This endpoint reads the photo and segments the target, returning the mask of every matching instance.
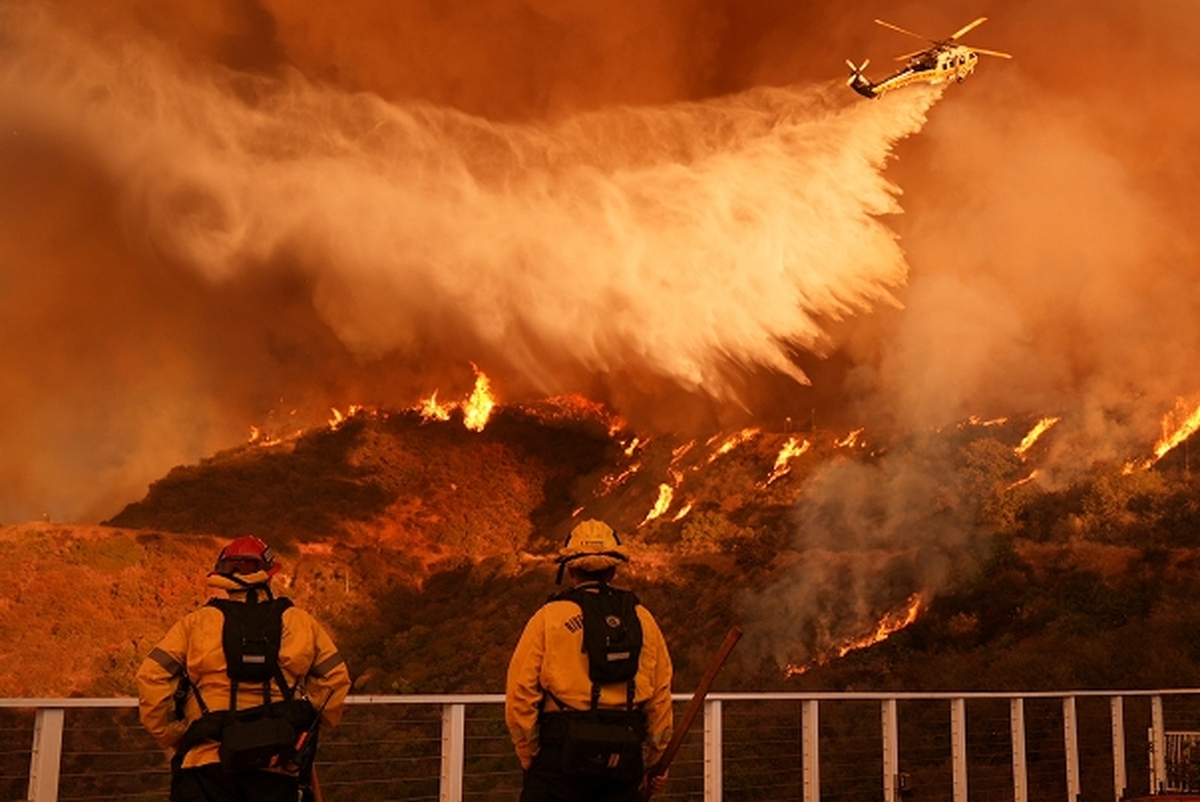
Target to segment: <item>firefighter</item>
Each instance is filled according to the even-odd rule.
[[[301,791],[302,774],[308,774],[317,726],[338,724],[351,683],[348,668],[328,634],[311,615],[272,593],[271,580],[280,567],[268,545],[256,537],[238,537],[221,550],[207,584],[223,595],[180,619],[140,665],[137,676],[141,722],[172,758],[171,802],[296,802]],[[310,748],[297,754],[293,744],[280,743],[279,754],[263,757],[263,743],[257,743],[258,753],[238,752],[234,710],[244,718],[260,714],[287,718],[298,743],[308,742]],[[246,634],[247,621],[265,621],[262,635]],[[230,639],[228,629],[239,621],[241,638]],[[280,734],[278,741],[290,740],[290,735]],[[244,616],[259,613],[264,615],[249,620]]]
[[[506,680],[506,721],[524,775],[521,802],[565,801],[576,802],[635,802],[642,798],[647,772],[661,757],[672,733],[673,717],[671,694],[672,666],[665,640],[653,616],[630,592],[611,587],[618,566],[629,559],[613,528],[600,520],[586,520],[574,527],[558,557],[560,584],[565,569],[574,587],[554,596],[529,619],[512,657]],[[616,666],[623,660],[630,662],[626,674],[604,674],[605,663]],[[621,751],[622,729],[631,735],[636,756]],[[649,791],[658,791],[666,779],[666,773],[651,780]],[[616,727],[613,745],[604,740]],[[597,654],[608,641],[608,654]],[[600,604],[610,607],[591,613]]]

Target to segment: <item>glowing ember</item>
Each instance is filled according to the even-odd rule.
[[[688,502],[680,509],[672,519],[672,521],[678,521],[685,517],[689,513],[692,508],[693,504],[690,502]]]
[[[687,443],[677,447],[672,450],[672,464],[676,463],[692,449],[695,444],[695,439]]]
[[[621,485],[640,469],[642,463],[638,462],[631,465],[623,471],[617,474],[603,477],[597,490],[597,495],[602,497]]]
[[[860,428],[850,432],[846,437],[841,440],[835,442],[835,446],[843,448],[852,447],[858,444],[859,439],[865,428]]]
[[[637,449],[642,443],[639,437],[635,436],[624,450],[625,457],[632,457]]]
[[[810,444],[806,439],[799,443],[795,437],[790,437],[785,443],[777,457],[771,473],[765,481],[764,486],[768,485],[791,471],[790,463],[793,459],[805,453],[810,448]]]
[[[728,453],[738,446],[750,440],[759,434],[760,430],[756,428],[747,428],[736,433],[728,437],[722,442],[708,459],[708,465],[721,456]],[[717,440],[717,435],[706,442],[708,446]]]
[[[626,422],[606,408],[602,403],[593,401],[579,394],[569,393],[548,398],[522,406],[523,409],[543,421],[550,422],[594,420],[606,425],[609,436],[615,438],[626,426]]]
[[[641,523],[639,527],[663,515],[669,508],[673,499],[673,488],[668,484],[663,483],[659,487],[659,496],[654,506]]]
[[[921,594],[914,594],[907,600],[905,609],[885,615],[876,626],[873,632],[862,637],[850,639],[833,647],[817,658],[805,664],[788,666],[784,675],[788,677],[803,674],[815,666],[823,665],[834,659],[843,657],[850,652],[865,648],[886,640],[889,636],[913,623],[916,619],[922,606]]]
[[[975,415],[971,415],[967,420],[959,424],[957,428],[962,429],[968,426],[974,426],[989,427],[1001,425],[1007,422],[1007,418],[1003,417],[991,419],[983,419]]]
[[[1018,456],[1023,456],[1037,441],[1043,434],[1057,423],[1061,419],[1058,417],[1045,417],[1038,421],[1038,422],[1023,439],[1020,444],[1016,447],[1015,452]]]

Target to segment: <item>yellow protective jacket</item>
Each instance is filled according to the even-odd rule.
[[[224,615],[214,607],[204,606],[178,621],[142,663],[136,675],[141,722],[165,750],[174,751],[190,724],[202,715],[194,690],[188,694],[182,720],[176,718],[173,695],[185,670],[211,712],[230,709],[231,688],[222,641]],[[290,687],[299,682],[297,697],[303,692],[322,713],[323,723],[333,726],[340,721],[351,682],[348,668],[328,634],[310,614],[294,606],[283,611],[279,665]],[[189,750],[183,761],[184,768],[219,762],[218,744],[207,740]],[[262,684],[240,682],[237,709],[244,709],[263,704]],[[274,681],[270,683],[271,701],[279,701],[284,697]],[[244,601],[245,594],[230,593],[230,598]],[[220,577],[211,577],[210,584],[218,586]]]
[[[582,611],[576,603],[566,600],[550,601],[539,609],[527,623],[510,662],[506,684],[506,722],[522,768],[528,768],[539,749],[537,721],[540,709],[557,710],[556,702],[546,699],[546,691],[572,710],[590,709],[592,685],[588,670],[588,656],[583,647]],[[664,637],[654,618],[645,607],[638,605],[636,609],[643,631],[643,641],[635,683],[634,702],[646,712],[648,728],[645,762],[647,769],[658,761],[672,735],[673,715],[671,696],[672,665]],[[618,683],[601,686],[599,708],[624,709],[627,699],[627,684]]]

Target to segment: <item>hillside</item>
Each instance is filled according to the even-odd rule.
[[[623,532],[634,559],[621,577],[659,617],[672,649],[680,691],[692,687],[727,629],[737,623],[748,632],[718,684],[725,688],[1007,688],[1178,686],[1200,684],[1200,648],[1191,634],[1200,623],[1200,604],[1190,591],[1200,577],[1200,496],[1187,468],[1165,459],[1149,471],[1096,467],[1086,480],[1052,491],[1028,480],[1038,450],[1015,451],[1033,421],[962,426],[916,441],[876,446],[861,433],[730,431],[705,440],[637,437],[595,407],[560,403],[497,409],[481,432],[466,429],[459,412],[439,421],[409,412],[362,412],[287,438],[249,443],[171,472],[101,528],[40,523],[0,528],[0,580],[8,590],[0,603],[0,693],[11,696],[131,694],[135,666],[175,618],[205,600],[204,576],[224,538],[253,532],[270,541],[282,555],[281,590],[322,617],[347,655],[360,692],[496,692],[523,622],[554,587],[552,558],[574,519],[603,516]],[[916,620],[871,647],[867,636],[908,606]]]

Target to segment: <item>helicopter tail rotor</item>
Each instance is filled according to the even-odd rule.
[[[861,65],[855,65],[851,60],[847,59],[846,63],[849,67],[851,72],[846,82],[847,86],[853,89],[860,94],[866,97],[874,97],[875,95],[873,84],[864,76],[864,71],[870,62],[869,58],[863,61]]]
[[[851,73],[847,81],[847,85],[851,85],[857,81],[867,81],[863,72],[870,63],[870,58],[863,60],[861,65],[856,66],[851,60],[846,59],[846,63],[850,69]]]

